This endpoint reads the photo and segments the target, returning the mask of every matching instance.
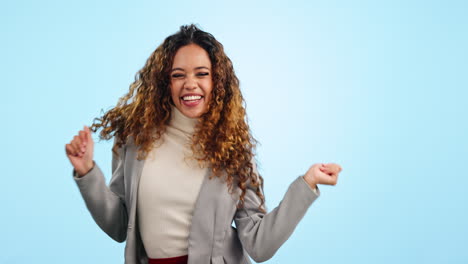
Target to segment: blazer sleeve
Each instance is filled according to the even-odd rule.
[[[243,247],[255,262],[262,262],[271,258],[285,241],[289,238],[311,204],[317,199],[320,193],[317,187],[316,191],[309,186],[302,176],[298,176],[290,185],[279,205],[270,212],[265,214],[261,212],[258,208],[261,202],[253,188],[248,188],[245,196],[244,207],[237,210],[234,219],[237,229],[239,238]],[[254,171],[257,173],[255,164],[254,162]]]
[[[86,205],[93,218],[100,228],[112,238],[118,242],[122,242],[126,240],[127,233],[128,217],[125,202],[124,167],[125,153],[123,145],[121,148],[117,149],[118,157],[113,151],[112,156],[112,177],[108,186],[106,185],[104,176],[99,166],[95,163],[93,168],[86,174],[81,177],[78,176],[75,170],[73,170],[73,177],[85,202]]]

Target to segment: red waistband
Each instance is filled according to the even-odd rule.
[[[184,256],[175,257],[169,258],[163,258],[153,259],[149,258],[148,263],[149,264],[187,264],[188,260],[188,255],[186,255]]]

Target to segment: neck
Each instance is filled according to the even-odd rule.
[[[187,134],[193,134],[196,125],[198,121],[198,118],[190,118],[186,116],[181,112],[174,106],[172,106],[171,111],[171,119],[169,125]]]

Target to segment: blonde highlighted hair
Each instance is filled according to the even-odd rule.
[[[212,176],[219,177],[226,173],[226,182],[231,192],[234,184],[241,190],[238,207],[242,207],[247,188],[253,188],[261,200],[260,210],[264,211],[263,178],[254,171],[253,164],[256,141],[252,136],[246,118],[245,103],[239,87],[239,81],[235,74],[232,63],[224,51],[223,45],[210,34],[201,30],[193,25],[182,26],[178,32],[168,37],[164,41],[151,55],[144,66],[135,76],[135,80],[130,86],[129,92],[120,98],[116,106],[105,113],[99,118],[95,118],[91,128],[95,132],[101,128],[100,138],[108,140],[116,136],[116,147],[121,147],[130,136],[138,149],[138,159],[145,159],[148,154],[165,131],[166,126],[169,122],[173,103],[170,90],[170,72],[175,54],[179,48],[191,44],[195,44],[207,51],[212,64],[213,89],[207,112],[200,117],[192,140],[192,150],[196,159],[201,163],[207,164],[213,172]]]

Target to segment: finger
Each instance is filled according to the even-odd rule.
[[[323,165],[319,166],[319,170],[323,173],[328,174],[330,173],[329,168],[326,167],[326,164],[321,164]]]
[[[69,144],[66,144],[65,146],[65,150],[67,155],[71,155],[74,156],[75,154],[73,147]]]
[[[78,156],[83,152],[81,147],[80,140],[78,136],[75,136],[71,143],[72,146],[77,156]]]
[[[88,126],[84,126],[84,130],[86,135],[86,142],[88,142],[88,143],[92,141],[91,131]]]
[[[81,147],[83,142],[80,136],[80,135],[79,133],[76,137],[75,135],[75,140],[77,141],[77,145],[80,147]]]
[[[70,145],[74,148],[72,149],[77,150],[78,141],[77,140],[77,136],[74,136],[71,142],[70,141]]]
[[[326,182],[328,182],[325,184],[332,185],[336,185],[338,176],[337,174],[330,174],[332,175],[328,175],[326,178]]]
[[[81,141],[81,145],[85,146],[87,143],[87,136],[85,131],[81,130],[80,132],[79,130],[79,136]]]
[[[336,172],[337,174],[341,172],[342,170],[342,168],[338,165],[337,164],[337,168]]]
[[[331,185],[335,185],[337,184],[338,176],[337,174],[332,174],[330,178],[331,184]]]
[[[331,164],[327,164],[327,171],[335,173],[339,173],[340,171],[341,170],[339,165],[334,163],[329,163]]]
[[[324,164],[324,167],[322,169],[323,172],[329,174],[333,172],[333,168],[332,168],[331,164]]]
[[[339,173],[340,170],[338,165],[334,164],[332,168],[330,169],[334,172],[332,173]]]
[[[342,169],[340,165],[335,163],[333,163],[333,166],[337,172],[340,172]]]
[[[70,143],[71,144],[66,144],[66,154],[69,155],[73,156],[78,157],[78,154],[75,148],[76,147],[72,147],[74,146]]]
[[[86,148],[82,139],[81,138],[81,137],[78,133],[77,140],[77,145],[78,151],[84,153],[86,150]]]
[[[86,150],[86,139],[85,139],[86,137],[84,131],[80,131],[79,134],[80,143],[79,144],[79,150],[84,153]]]
[[[321,163],[323,164],[320,164],[319,169],[322,171],[326,170],[325,169],[325,164]]]

